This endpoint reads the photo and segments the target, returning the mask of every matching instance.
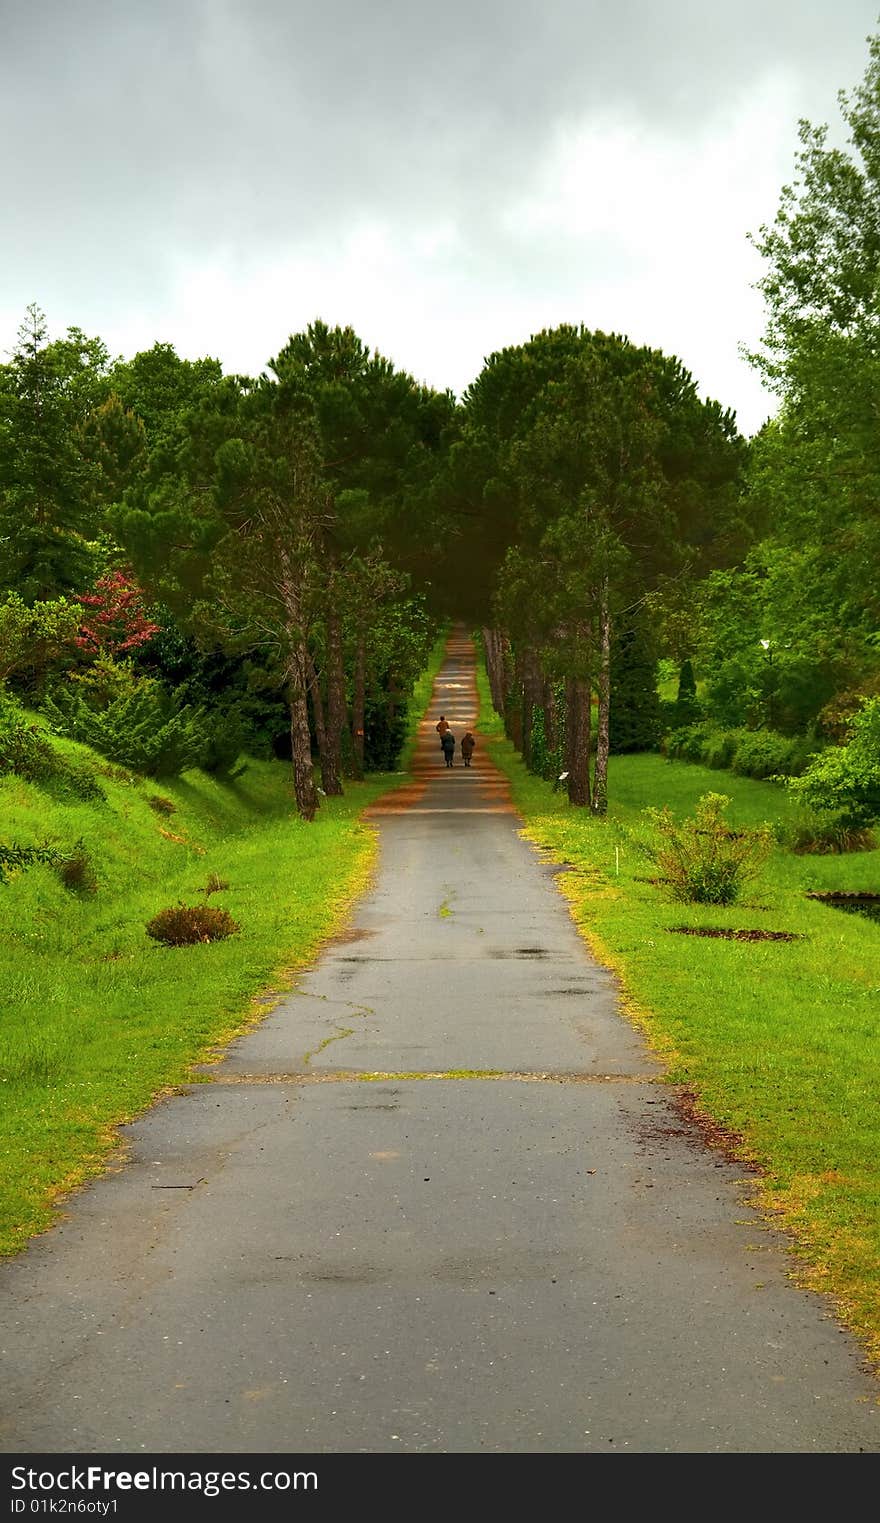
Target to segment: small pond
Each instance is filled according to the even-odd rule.
[[[815,901],[847,913],[856,914],[880,923],[880,894],[870,894],[860,895],[856,893],[828,894],[815,893],[808,896]]]

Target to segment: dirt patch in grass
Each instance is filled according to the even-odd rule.
[[[751,942],[764,941],[792,941],[805,939],[801,934],[784,931],[775,931],[758,928],[737,928],[676,926],[665,928],[672,933]]]

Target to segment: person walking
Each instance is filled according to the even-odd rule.
[[[441,715],[439,720],[435,727],[437,733],[438,733],[441,749],[443,748],[443,742],[445,734],[449,731],[450,727],[444,715]]]
[[[464,766],[469,768],[471,765],[471,760],[476,744],[475,738],[469,730],[462,739],[460,746]]]
[[[445,762],[447,768],[452,768],[455,746],[455,737],[448,725],[441,738],[441,743],[443,751]]]

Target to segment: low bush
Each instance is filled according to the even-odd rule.
[[[736,740],[731,769],[739,775],[760,779],[782,776],[797,776],[802,772],[818,749],[815,743],[805,737],[787,737],[770,730],[747,731],[735,732]]]
[[[81,839],[74,846],[71,851],[60,856],[55,866],[56,873],[61,882],[69,891],[87,894],[96,892],[98,885],[97,876],[91,858]]]
[[[188,906],[181,904],[161,910],[147,923],[146,930],[150,937],[167,945],[175,946],[188,945],[225,939],[241,929],[227,911],[205,905]]]
[[[772,730],[752,730],[744,728],[724,729],[711,720],[673,730],[667,735],[661,747],[666,757],[698,763],[716,769],[730,769],[736,774],[757,779],[798,776],[810,764],[818,749],[816,743],[805,737],[789,737]]]
[[[228,890],[230,886],[229,882],[221,878],[216,873],[210,873],[205,887],[202,891],[206,898],[215,893],[222,892]]]
[[[176,812],[177,807],[174,801],[162,795],[157,794],[148,796],[147,801],[149,807],[162,816],[170,816]]]
[[[83,764],[69,761],[56,750],[47,734],[28,718],[24,710],[6,694],[0,693],[0,774],[11,773],[49,789],[55,794],[68,795],[87,802],[103,802],[106,796],[91,771]]]
[[[0,844],[0,884],[4,883],[17,872],[38,864],[57,866],[61,859],[61,854],[54,848],[46,846],[23,846],[17,843]]]
[[[803,775],[789,782],[788,787],[797,801],[817,814],[836,817],[845,827],[858,831],[868,828],[880,819],[880,697],[868,699],[852,721],[849,740],[846,745],[828,748],[812,760]]]
[[[138,679],[112,697],[104,708],[94,707],[74,684],[58,688],[44,700],[43,710],[55,731],[92,747],[110,760],[148,776],[174,776],[203,762],[206,747],[203,716],[164,691],[160,684],[150,679]]]
[[[805,810],[791,820],[779,822],[773,831],[779,844],[798,854],[811,854],[824,855],[876,850],[877,839],[873,831],[867,826],[858,827],[848,824],[838,815],[827,813],[823,815]]]
[[[731,800],[725,795],[710,793],[700,797],[692,817],[679,822],[668,808],[646,810],[645,817],[655,831],[653,840],[640,842],[641,848],[667,880],[674,896],[684,902],[730,905],[736,901],[746,883],[766,861],[774,839],[769,827],[739,832],[731,831],[724,815]]]

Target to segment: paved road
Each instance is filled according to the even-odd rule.
[[[258,1030],[236,1043],[209,1083],[159,1105],[126,1132],[131,1161],[78,1195],[62,1224],[2,1271],[4,1451],[509,1452],[878,1452],[877,1387],[820,1299],[792,1287],[783,1245],[743,1204],[739,1174],[684,1130],[644,1043],[616,1012],[614,988],[578,939],[547,863],[519,837],[502,780],[478,749],[473,769],[444,771],[432,723],[443,709],[459,736],[475,712],[471,646],[455,637],[424,729],[415,782],[374,810],[381,837],[381,868],[351,927]]]

